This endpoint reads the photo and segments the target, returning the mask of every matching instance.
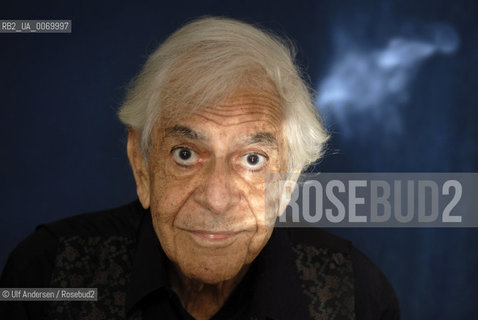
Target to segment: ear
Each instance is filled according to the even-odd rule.
[[[136,183],[137,190],[137,194],[142,205],[147,210],[150,206],[150,181],[149,170],[145,160],[142,153],[140,146],[141,137],[140,133],[135,130],[130,128],[128,131],[127,154],[130,162]]]

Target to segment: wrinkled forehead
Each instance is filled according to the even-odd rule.
[[[219,125],[227,126],[231,126],[252,123],[261,124],[266,126],[277,132],[282,123],[282,111],[280,102],[277,97],[266,92],[262,92],[257,90],[245,90],[237,92],[226,100],[220,103],[211,105],[191,111],[191,115],[209,120]]]
[[[228,126],[244,124],[251,122],[258,122],[270,127],[274,132],[281,133],[284,119],[283,105],[276,90],[260,88],[242,88],[213,100],[207,103],[196,103],[192,102],[188,104],[169,104],[164,106],[165,108],[160,114],[158,120],[162,127],[170,127],[175,125],[192,117],[196,118],[200,117],[220,125]]]

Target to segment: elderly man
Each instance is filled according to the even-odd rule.
[[[138,201],[122,207],[98,213],[88,214],[41,226],[11,254],[0,283],[2,287],[73,287],[98,288],[98,302],[4,302],[2,307],[16,319],[192,319],[399,319],[398,305],[393,290],[381,272],[348,242],[318,230],[313,231],[277,229],[273,232],[274,220],[283,210],[288,198],[287,191],[272,193],[272,206],[266,199],[266,174],[287,173],[293,178],[321,155],[327,135],[321,124],[307,87],[301,77],[288,44],[276,36],[239,21],[220,18],[203,18],[186,25],[174,33],[150,56],[143,69],[132,83],[118,116],[128,128],[127,152],[137,186]]]

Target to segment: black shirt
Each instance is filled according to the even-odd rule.
[[[63,301],[41,302],[0,302],[0,316],[15,319],[193,319],[183,307],[178,297],[170,288],[167,275],[168,261],[154,232],[149,211],[142,208],[140,202],[136,201],[128,205],[106,211],[81,215],[38,227],[36,231],[21,243],[10,255],[0,280],[0,287],[73,287],[98,288],[98,302]],[[399,319],[398,303],[394,291],[385,277],[374,264],[347,241],[320,230],[276,228],[270,240],[253,263],[245,276],[222,307],[211,319]]]

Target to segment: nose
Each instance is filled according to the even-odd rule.
[[[203,185],[196,199],[206,208],[210,211],[216,214],[222,214],[226,213],[240,201],[240,191],[235,187],[232,174],[232,170],[222,161],[217,161],[218,159],[207,169],[207,171],[204,176]]]

